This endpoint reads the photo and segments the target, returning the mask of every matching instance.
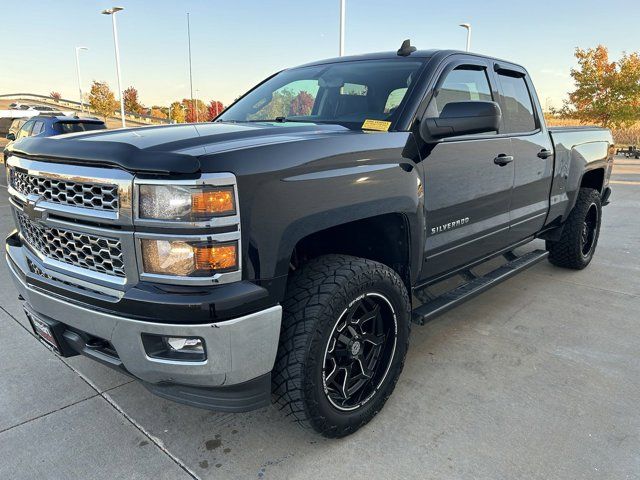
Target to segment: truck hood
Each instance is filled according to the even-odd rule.
[[[321,136],[349,133],[348,129],[339,125],[246,123],[239,124],[225,123],[202,123],[152,127],[145,127],[65,135],[44,138],[28,137],[13,143],[4,151],[6,155],[16,154],[27,158],[118,167],[134,173],[175,174],[193,174],[200,170],[199,156],[281,143],[298,142]]]

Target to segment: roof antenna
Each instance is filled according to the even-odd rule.
[[[416,47],[415,46],[411,46],[410,41],[410,39],[405,39],[407,40],[404,40],[400,48],[397,52],[398,57],[399,56],[409,56],[411,53],[416,51]]]

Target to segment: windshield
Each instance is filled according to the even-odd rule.
[[[417,77],[417,72],[424,60],[399,58],[390,60],[354,61],[291,69],[283,71],[256,88],[223,113],[216,121],[231,122],[303,122],[340,124],[353,129],[360,129],[365,120],[378,120],[393,122],[408,91]]]

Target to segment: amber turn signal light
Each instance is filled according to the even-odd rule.
[[[206,190],[192,193],[192,213],[197,214],[230,214],[235,213],[235,203],[234,192],[232,186],[227,188],[220,188],[213,190]]]
[[[174,241],[143,239],[141,244],[144,272],[153,274],[189,277],[195,277],[212,276],[216,273],[234,270],[238,268],[238,261],[237,242],[214,244],[191,243],[182,241]]]
[[[237,244],[231,244],[209,246],[201,246],[195,247],[195,258],[196,270],[201,271],[217,271],[233,269],[237,268]]]

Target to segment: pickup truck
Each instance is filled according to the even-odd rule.
[[[419,325],[543,259],[563,268],[582,269],[590,263],[597,245],[603,206],[609,201],[613,146],[609,130],[596,128],[547,128],[529,73],[518,64],[470,53],[442,50],[418,51],[406,41],[400,50],[320,61],[276,73],[245,94],[212,122],[81,133],[48,138],[23,138],[7,148],[8,192],[17,229],[6,239],[6,258],[28,318],[41,341],[62,356],[82,354],[138,379],[153,393],[185,404],[219,411],[240,412],[277,403],[292,420],[331,438],[353,433],[376,415],[392,392],[404,365],[412,322]],[[517,255],[513,250],[537,238],[546,240],[545,247]],[[436,291],[455,275],[461,284],[438,295]],[[482,276],[477,267],[489,260],[502,264]]]

